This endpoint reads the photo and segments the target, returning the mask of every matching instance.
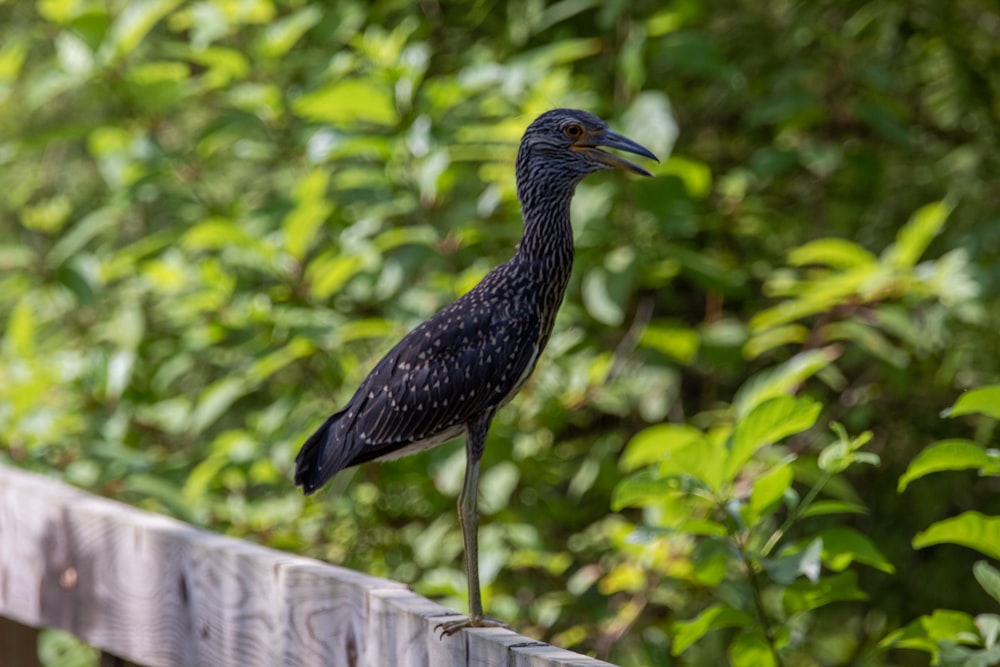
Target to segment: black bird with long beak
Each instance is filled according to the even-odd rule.
[[[558,109],[546,112],[530,124],[522,138],[516,162],[517,191],[524,219],[524,232],[513,258],[489,272],[473,289],[412,330],[373,369],[348,403],[328,418],[304,444],[296,459],[295,484],[311,495],[341,469],[374,460],[388,460],[436,446],[465,433],[467,460],[463,487],[458,502],[458,514],[463,532],[469,618],[442,625],[445,635],[464,628],[502,624],[484,617],[479,586],[477,493],[480,464],[492,418],[525,384],[548,340],[571,273],[574,250],[569,207],[576,185],[587,175],[605,169],[620,169],[651,177],[647,170],[603,149],[615,149],[657,160],[651,151],[612,130],[598,117],[580,110]]]

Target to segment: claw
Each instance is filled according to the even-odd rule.
[[[500,621],[486,617],[473,618],[469,617],[458,620],[442,623],[435,626],[435,632],[442,630],[439,639],[443,640],[445,636],[450,636],[461,630],[468,628],[485,627],[496,627],[511,630],[510,626]]]

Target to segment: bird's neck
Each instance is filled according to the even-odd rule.
[[[570,217],[570,204],[575,184],[564,191],[530,192],[519,192],[524,222],[524,233],[518,245],[517,254],[523,259],[532,261],[543,260],[556,263],[553,269],[559,268],[568,274],[571,267],[573,255],[573,236]]]

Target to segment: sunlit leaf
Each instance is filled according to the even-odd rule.
[[[514,464],[508,461],[491,466],[483,472],[480,481],[480,510],[485,515],[493,514],[506,508],[510,501],[513,492],[521,477],[519,468]]]
[[[879,643],[881,647],[911,648],[936,653],[938,649],[938,642],[942,640],[975,642],[980,635],[973,619],[969,614],[958,611],[939,609],[928,615],[922,616],[901,629],[890,634]]]
[[[727,534],[726,526],[710,519],[692,518],[680,521],[676,526],[677,532],[685,534],[715,537],[721,537]]]
[[[952,208],[948,202],[940,201],[921,207],[897,233],[895,244],[885,251],[883,261],[892,265],[903,267],[912,267],[917,263],[933,239],[941,230]]]
[[[824,312],[847,301],[855,300],[864,287],[871,282],[878,269],[876,265],[860,265],[805,282],[800,283],[794,296],[754,315],[750,321],[750,328],[754,333],[773,327],[790,323],[796,320]]]
[[[791,393],[804,381],[828,365],[839,356],[839,350],[829,347],[799,353],[784,363],[755,375],[742,385],[733,400],[733,408],[738,419],[742,419],[760,404],[773,397]]]
[[[826,500],[813,502],[799,515],[803,518],[836,514],[869,514],[868,509],[861,505],[845,501]]]
[[[317,231],[333,210],[333,205],[325,198],[329,177],[327,170],[318,168],[310,171],[297,183],[294,192],[296,205],[285,217],[282,222],[287,252],[300,260],[304,257],[312,242]]]
[[[704,440],[704,434],[697,428],[684,424],[671,424],[667,423],[648,427],[632,438],[626,447],[620,462],[621,468],[626,471],[630,471],[642,466],[661,461],[672,452],[690,445],[699,443]]]
[[[817,535],[822,539],[823,545],[822,558],[827,567],[835,571],[844,570],[854,562],[860,562],[890,574],[896,571],[894,567],[877,548],[870,538],[855,530],[845,527],[832,527],[822,531]]]
[[[1000,604],[1000,570],[994,567],[986,561],[977,561],[973,567],[973,574],[984,590]]]
[[[294,101],[292,107],[297,114],[310,121],[337,124],[363,123],[390,126],[395,125],[398,121],[397,113],[390,93],[385,87],[370,79],[345,79],[327,85]]]
[[[950,439],[937,442],[925,448],[914,458],[898,481],[897,492],[902,493],[911,482],[932,473],[943,471],[974,469],[1000,468],[1000,458],[992,456],[977,443],[964,439]]]
[[[853,438],[849,436],[845,428],[837,422],[832,422],[831,427],[837,437],[833,442],[822,449],[818,458],[817,463],[820,469],[829,473],[838,473],[857,463],[872,465],[877,465],[881,462],[879,456],[871,452],[864,452],[858,451],[871,440],[873,434],[869,430]]]
[[[112,57],[117,58],[129,54],[141,42],[157,23],[181,4],[181,0],[136,0],[125,5],[123,10],[112,26],[109,45]]]
[[[641,591],[647,584],[646,572],[634,562],[624,562],[617,565],[606,575],[602,579],[599,585],[599,589],[603,594],[608,595],[621,591],[634,592]]]
[[[811,264],[817,264],[835,268],[848,268],[864,265],[874,264],[877,259],[873,254],[855,242],[846,239],[836,238],[824,238],[808,242],[792,250],[788,256],[788,263],[794,266],[801,266]]]
[[[776,442],[787,436],[801,432],[812,427],[822,410],[822,404],[807,398],[797,399],[791,396],[779,395],[764,401],[759,404],[736,424],[732,437],[729,459],[727,463],[727,476],[731,479],[748,460],[762,447]]]
[[[670,479],[656,478],[647,470],[643,470],[621,481],[614,490],[611,501],[612,511],[619,511],[626,507],[638,507],[660,502],[666,497],[673,497],[683,492],[676,480]]]
[[[4,353],[16,358],[33,358],[36,349],[37,327],[35,314],[29,297],[25,296],[18,301],[12,312],[8,321],[3,341]]]
[[[246,393],[247,389],[245,381],[241,378],[230,377],[220,379],[207,387],[201,394],[191,417],[191,428],[194,433],[199,433],[215,421],[230,408],[233,403]]]
[[[692,556],[694,567],[692,573],[693,578],[699,583],[706,586],[717,586],[724,580],[729,570],[730,552],[727,544],[722,540],[702,540],[696,547]]]
[[[731,665],[735,667],[775,667],[777,663],[774,652],[765,639],[755,632],[741,632],[729,646],[728,652]]]
[[[857,573],[853,570],[847,570],[834,575],[821,578],[815,582],[800,578],[785,589],[783,595],[782,603],[787,614],[792,615],[818,608],[834,602],[864,600],[868,596],[857,586]]]
[[[803,344],[809,336],[809,328],[799,324],[788,324],[767,329],[754,334],[745,344],[743,350],[747,358],[753,359],[777,347],[792,344]]]
[[[675,176],[682,181],[688,194],[693,198],[702,199],[711,192],[712,184],[712,176],[709,167],[704,163],[676,156],[672,156],[659,165],[651,167],[651,171],[658,176],[665,175]]]
[[[10,83],[17,79],[26,56],[28,41],[24,39],[12,39],[0,48],[0,83]]]
[[[250,240],[245,230],[234,221],[229,219],[212,217],[202,221],[190,228],[184,235],[181,241],[185,247],[194,250],[216,249],[231,246],[244,245]]]
[[[302,36],[322,19],[323,14],[321,9],[314,5],[309,5],[277,21],[271,23],[265,31],[260,48],[262,54],[272,58],[280,57],[289,51]]]
[[[679,177],[684,181],[690,195],[699,198],[706,196],[711,189],[711,171],[704,163],[676,158],[667,159],[671,151],[679,131],[670,101],[666,94],[660,91],[647,90],[639,93],[622,116],[623,131],[628,136],[641,136],[641,143],[657,155],[661,163],[653,166],[652,171],[656,174],[668,173]]]
[[[581,296],[589,314],[602,323],[611,326],[620,325],[624,320],[625,314],[624,305],[612,292],[609,273],[599,268],[595,268],[587,272],[583,280]]]
[[[814,582],[818,580],[821,568],[821,556],[824,547],[822,538],[818,538],[811,541],[803,548],[788,551],[776,558],[765,560],[764,566],[769,576],[780,584],[788,585],[795,581],[801,575]]]
[[[972,389],[962,394],[951,408],[944,411],[943,416],[954,417],[976,413],[981,413],[996,419],[1000,420],[1000,385],[990,385]]]
[[[782,499],[785,493],[792,483],[794,475],[791,466],[785,462],[776,466],[754,481],[750,499],[750,508],[759,515],[771,511]]]
[[[726,605],[716,604],[706,609],[692,620],[675,622],[673,626],[673,638],[671,653],[676,656],[682,653],[709,632],[723,628],[749,626],[753,624],[752,618],[743,612]]]
[[[302,338],[295,338],[286,345],[266,355],[255,361],[246,374],[247,380],[254,383],[262,382],[279,370],[298,359],[312,353],[315,349],[310,341]]]
[[[654,349],[684,364],[691,364],[695,359],[698,351],[700,340],[698,333],[690,329],[678,326],[651,325],[644,331],[640,341],[640,345]]]
[[[328,298],[337,291],[363,267],[363,259],[356,255],[346,256],[330,253],[319,256],[309,264],[306,273],[307,280],[311,283],[310,293],[314,299],[322,301]]]
[[[858,320],[846,320],[838,322],[833,322],[824,328],[825,339],[830,342],[841,341],[847,341],[852,343],[874,357],[901,369],[907,365],[910,359],[910,352],[897,345],[876,328]]]
[[[994,559],[1000,560],[1000,517],[984,515],[974,511],[968,511],[957,516],[937,522],[915,536],[912,542],[915,549],[945,543],[953,543],[974,549]]]

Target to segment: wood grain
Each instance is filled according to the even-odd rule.
[[[445,667],[452,665],[507,667],[511,665],[605,667],[609,664],[555,648],[505,630],[470,630],[442,639],[434,630],[438,623],[456,618],[456,613],[413,593],[405,585],[210,533],[181,522],[86,493],[38,475],[0,466],[0,615],[28,627],[65,629],[105,652],[147,667],[269,667],[277,665],[293,667]],[[26,642],[24,632],[15,632],[11,641]]]

